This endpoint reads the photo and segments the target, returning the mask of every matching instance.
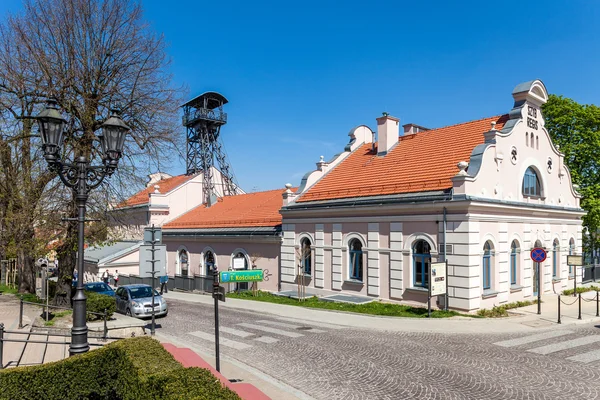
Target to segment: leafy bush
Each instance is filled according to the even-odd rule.
[[[87,298],[87,311],[102,314],[106,309],[108,318],[110,318],[116,311],[116,302],[115,298],[111,296],[88,291],[86,291],[85,294]],[[99,319],[102,319],[102,316],[88,313],[87,316],[87,320],[91,321]]]
[[[592,285],[588,287],[577,287],[576,293],[584,293],[590,291],[600,291],[600,287],[593,285]],[[567,289],[562,292],[563,295],[571,295],[575,292],[574,291],[573,289]]]
[[[220,382],[208,371],[196,368],[185,369],[154,339],[147,337],[123,339],[96,350],[53,363],[35,366],[14,368],[0,371],[0,400],[43,399],[49,400],[76,399],[104,399],[125,400],[160,399],[207,399],[240,400],[236,393],[221,386]]]
[[[499,306],[495,306],[491,309],[481,309],[477,311],[477,315],[483,317],[489,317],[493,318],[498,317],[504,317],[508,316],[507,310],[537,304],[537,299],[530,301],[520,301],[509,303]]]

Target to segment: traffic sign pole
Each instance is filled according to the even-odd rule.
[[[541,296],[542,286],[541,263],[545,261],[547,257],[547,254],[545,249],[538,247],[531,249],[530,255],[533,262],[537,264],[537,269],[538,301],[537,314],[541,314]]]
[[[219,283],[219,274],[216,267],[214,267],[214,271],[213,292],[214,303],[215,325],[215,341],[216,363],[216,370],[220,373],[220,363],[219,342],[219,321],[218,308],[219,296],[217,295],[218,291]]]

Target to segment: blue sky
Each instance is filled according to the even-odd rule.
[[[517,83],[537,78],[542,79],[551,93],[561,94],[583,103],[598,103],[600,60],[599,34],[596,23],[600,18],[600,1],[421,1],[311,1],[294,2],[158,0],[143,0],[146,17],[156,31],[163,32],[168,43],[175,83],[187,85],[191,98],[207,90],[216,90],[228,98],[229,123],[222,129],[223,141],[238,182],[246,191],[278,188],[289,182],[297,186],[305,172],[312,170],[321,155],[327,159],[342,150],[348,139],[347,133],[355,126],[365,124],[375,128],[375,118],[385,111],[401,119],[402,124],[410,122],[432,128],[508,112],[512,106],[511,91]],[[20,0],[1,0],[0,13],[19,10]],[[177,161],[169,173],[183,173],[185,163]]]

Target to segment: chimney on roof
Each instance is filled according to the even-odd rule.
[[[408,124],[403,125],[404,132],[403,135],[409,135],[414,134],[420,132],[429,130],[429,128],[426,128],[412,123],[408,123]]]
[[[382,116],[377,119],[377,145],[378,149],[377,156],[383,156],[389,152],[393,146],[394,146],[398,143],[399,131],[399,119],[388,114],[385,111]]]

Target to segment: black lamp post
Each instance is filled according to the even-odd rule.
[[[50,170],[56,172],[64,184],[74,191],[78,212],[78,217],[74,219],[78,222],[78,254],[77,265],[78,275],[76,293],[73,299],[73,325],[71,333],[70,355],[84,353],[89,350],[88,335],[88,330],[86,322],[86,299],[83,288],[84,266],[84,228],[86,208],[86,204],[90,190],[99,186],[106,176],[112,175],[117,168],[123,150],[125,138],[129,128],[118,115],[116,111],[112,110],[112,115],[101,125],[102,133],[98,135],[101,148],[102,165],[92,166],[86,156],[82,155],[78,156],[73,163],[61,161],[60,152],[63,145],[63,130],[66,122],[59,111],[55,100],[51,99],[47,103],[46,108],[36,117],[42,137],[42,149]]]

